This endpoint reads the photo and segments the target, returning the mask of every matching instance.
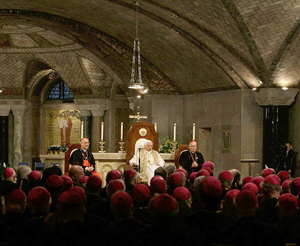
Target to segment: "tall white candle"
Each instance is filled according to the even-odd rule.
[[[195,140],[195,123],[193,123],[193,139],[191,140]]]
[[[121,134],[119,135],[121,135],[120,139],[123,140],[123,122],[121,122]]]
[[[101,140],[103,140],[104,132],[104,122],[102,122],[101,125]]]
[[[155,123],[154,128],[157,133],[157,123]]]
[[[173,141],[176,141],[176,123],[174,123],[174,129],[173,134],[174,132]]]
[[[83,129],[84,129],[83,125],[83,121],[81,121],[81,137],[80,137],[82,140],[83,136]]]

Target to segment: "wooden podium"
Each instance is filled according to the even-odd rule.
[[[153,143],[153,149],[157,151],[159,150],[159,134],[155,131],[153,123],[142,121],[140,122],[136,122],[132,124],[130,129],[126,134],[126,165],[129,165],[129,160],[134,156],[136,149],[136,142],[140,139],[144,139],[151,140]]]

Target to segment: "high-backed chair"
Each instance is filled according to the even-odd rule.
[[[73,144],[69,146],[67,151],[65,153],[65,174],[67,174],[69,170],[69,162],[70,156],[72,151],[76,149],[81,147],[81,145],[79,144]]]
[[[138,159],[140,155],[140,150],[144,149],[145,144],[148,139],[144,138],[141,138],[137,140],[135,144],[134,153],[134,154]]]
[[[141,138],[137,140],[135,144],[135,150],[134,154],[137,155],[139,151],[139,150],[143,149],[145,144],[148,139],[142,138]]]
[[[178,167],[179,169],[179,165],[180,155],[184,150],[188,150],[189,149],[189,145],[180,145],[177,150],[176,150],[174,159],[174,163],[177,169]]]
[[[153,123],[141,121],[143,122],[136,122],[132,124],[130,129],[126,134],[126,164],[129,165],[129,161],[134,155],[138,149],[136,149],[136,146],[140,146],[140,148],[144,148],[144,141],[148,139],[152,141],[153,143],[153,149],[158,151],[159,147],[159,134],[155,131]],[[142,142],[137,142],[140,141]]]

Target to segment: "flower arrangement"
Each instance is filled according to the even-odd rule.
[[[48,149],[48,153],[49,155],[52,151],[53,154],[61,152],[65,152],[67,150],[67,146],[51,145]]]
[[[163,143],[159,146],[159,152],[162,153],[171,153],[173,148],[173,142],[174,144],[173,140],[170,139],[170,137],[166,137],[168,138],[163,139]],[[177,149],[180,144],[177,140],[176,142],[176,147]]]

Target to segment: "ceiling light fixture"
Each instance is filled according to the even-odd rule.
[[[128,87],[130,89],[143,89],[146,87],[145,86],[142,81],[142,77],[141,72],[142,72],[140,54],[140,42],[138,36],[138,12],[139,4],[140,3],[136,2],[136,36],[134,40],[133,50],[132,65],[131,76],[130,83]]]
[[[288,90],[288,87],[282,87],[282,90]]]

